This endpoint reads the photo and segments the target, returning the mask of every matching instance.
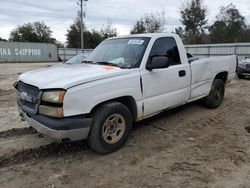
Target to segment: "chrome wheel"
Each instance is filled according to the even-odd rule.
[[[118,142],[122,137],[125,131],[126,125],[125,120],[123,116],[119,114],[112,114],[105,120],[102,131],[102,135],[106,143],[107,142],[109,144],[114,144]]]
[[[215,98],[217,101],[221,100],[222,96],[222,92],[221,89],[217,89],[215,92]]]

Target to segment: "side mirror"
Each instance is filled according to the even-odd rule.
[[[169,67],[168,58],[169,57],[163,56],[154,56],[150,59],[152,60],[146,65],[146,69],[151,71],[151,70],[155,69],[159,69],[168,68]]]

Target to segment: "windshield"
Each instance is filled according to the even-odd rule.
[[[74,56],[64,63],[69,64],[79,64],[86,60],[87,56],[87,55],[82,53],[80,54],[79,54],[75,56]]]
[[[85,61],[87,63],[92,62],[98,64],[102,64],[114,66],[117,66],[121,68],[137,68],[139,67],[150,38],[144,37],[130,37],[128,38],[121,38],[106,40],[101,43],[87,58]]]

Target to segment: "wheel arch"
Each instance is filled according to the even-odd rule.
[[[227,82],[228,76],[228,72],[226,71],[224,71],[219,73],[215,76],[214,80],[217,79],[221,79],[225,84]]]
[[[136,121],[138,113],[137,106],[135,100],[132,96],[122,96],[124,97],[120,97],[105,101],[102,102],[96,105],[91,109],[90,114],[94,114],[92,113],[97,110],[99,108],[105,104],[112,102],[119,102],[126,106],[129,110],[131,113],[133,121]]]

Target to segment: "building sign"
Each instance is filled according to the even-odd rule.
[[[53,44],[43,43],[31,43],[11,42],[0,42],[0,62],[46,62],[57,61],[58,59],[58,53],[57,46]]]
[[[21,49],[15,48],[14,51],[10,51],[12,50],[9,48],[0,48],[0,55],[4,56],[8,56],[9,54],[9,56],[14,55],[19,56],[19,55],[23,56],[27,55],[32,56],[41,56],[41,50],[39,49]]]

